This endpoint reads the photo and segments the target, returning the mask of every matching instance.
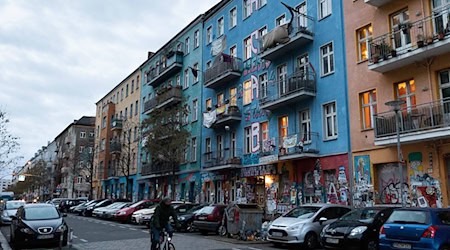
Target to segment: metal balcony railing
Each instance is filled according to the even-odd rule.
[[[410,53],[411,56],[419,55],[419,53],[412,53],[416,50],[425,47],[431,51],[431,47],[426,47],[436,43],[434,46],[439,46],[438,41],[450,39],[450,4],[443,9],[435,11],[432,15],[420,20],[413,22],[408,22],[398,25],[390,32],[372,39],[370,42],[369,56],[371,64],[376,64],[380,62],[385,61],[399,57],[398,60],[405,58],[399,56]],[[446,49],[446,51],[450,51],[450,49]],[[444,52],[440,51],[441,55]],[[404,66],[403,64],[399,65]]]
[[[120,153],[122,148],[122,143],[121,145],[120,141],[111,141],[110,144],[110,150],[111,154],[115,154]]]
[[[178,103],[182,100],[182,90],[180,86],[176,86],[174,87],[164,87],[164,88],[157,91],[159,94],[155,97],[149,100],[144,103],[144,114],[148,114],[156,108],[161,108],[167,106],[165,105],[170,105]]]
[[[439,128],[450,127],[450,98],[445,99],[434,102],[417,105],[410,107],[403,107],[398,113],[400,134],[405,134],[423,131],[428,131]],[[375,129],[375,137],[379,138],[397,135],[396,134],[396,119],[394,111],[385,112],[374,115]]]
[[[292,75],[288,77],[284,77],[279,79],[275,82],[275,88],[273,85],[267,84],[265,86],[261,86],[259,94],[259,99],[260,107],[270,109],[279,107],[293,102],[297,102],[303,98],[316,95],[316,77],[314,72],[310,70],[303,71],[298,71]]]
[[[159,174],[171,174],[174,170],[175,172],[179,171],[179,166],[173,167],[165,163],[145,163],[147,164],[143,164],[141,171],[141,175],[146,176],[146,175]]]
[[[122,119],[118,119],[116,118],[112,120],[111,123],[111,130],[121,130],[123,127],[123,121]]]
[[[181,51],[174,51],[169,53],[165,56],[163,56],[161,61],[160,61],[148,71],[146,75],[147,81],[151,86],[156,87],[165,81],[172,76],[175,72],[177,72],[182,68],[183,62],[184,53]]]
[[[203,154],[203,163],[204,168],[209,168],[218,166],[233,165],[241,165],[242,149],[238,148],[229,148],[220,150],[216,151],[213,151],[207,152]]]
[[[214,127],[228,125],[242,120],[242,114],[237,104],[232,106],[228,104],[217,108],[216,110],[217,112],[217,119],[215,123],[214,122]]]
[[[216,62],[212,66],[212,67],[207,69],[204,74],[205,84],[206,87],[216,87],[224,83],[228,82],[234,78],[239,78],[243,70],[243,64],[241,59],[230,56],[231,55],[222,54]]]

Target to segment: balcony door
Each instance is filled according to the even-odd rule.
[[[411,46],[411,33],[408,25],[409,23],[409,12],[406,8],[405,10],[399,12],[395,14],[391,15],[391,29],[393,33],[393,40],[392,42],[393,48],[401,50],[405,49]]]
[[[443,108],[444,117],[444,122],[448,125],[450,125],[450,69],[446,69],[448,70],[441,71],[439,74],[440,91]]]
[[[279,66],[277,69],[277,77],[279,85],[280,96],[282,96],[287,93],[287,65],[286,64]]]
[[[443,31],[450,26],[450,0],[431,0],[432,12],[434,24],[434,29],[435,33],[439,33],[439,32]]]

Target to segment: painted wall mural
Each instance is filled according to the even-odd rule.
[[[368,207],[374,205],[374,188],[372,184],[371,172],[370,163],[370,156],[366,155],[361,156],[354,156],[354,169],[355,185],[354,189],[353,202],[354,206],[359,207]]]
[[[413,206],[424,207],[435,207],[442,208],[442,195],[439,180],[435,179],[425,171],[426,169],[423,164],[422,152],[413,152],[408,155],[408,159],[409,163],[410,171],[409,173],[411,182],[412,204]],[[431,157],[430,164],[432,161],[432,154],[428,156]]]
[[[385,204],[401,204],[402,200],[401,189],[401,185],[403,185],[403,198],[405,196],[406,204],[410,204],[411,202],[409,195],[409,186],[407,182],[407,173],[405,165],[403,170],[405,174],[402,183],[401,181],[399,168],[397,163],[389,163],[385,164],[381,164],[377,166],[378,186],[378,196],[380,203]]]

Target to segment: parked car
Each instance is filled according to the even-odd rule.
[[[68,210],[69,213],[74,213],[74,211],[77,207],[81,206],[80,207],[88,202],[86,201],[81,201],[81,203],[77,205],[73,206],[71,206]]]
[[[106,199],[96,199],[98,200],[93,200],[75,208],[74,211],[76,213],[79,215],[83,215],[84,214],[86,209],[89,207],[93,206],[98,203]]]
[[[222,219],[226,205],[220,205],[217,204],[213,205],[209,205],[204,207],[199,211],[195,215],[193,224],[195,228],[199,230],[201,234],[206,235],[210,232],[214,232],[218,233],[219,228],[221,225]]]
[[[51,200],[51,203],[58,209],[59,209],[59,205],[60,205],[62,201],[69,200],[68,198],[55,198]]]
[[[378,250],[378,241],[380,228],[386,221],[392,213],[394,209],[393,207],[369,207],[365,208],[359,208],[344,215],[335,222],[325,226],[322,231],[321,238],[322,246],[327,249],[353,249],[358,250],[362,249],[373,250]]]
[[[146,209],[142,209],[137,211],[133,213],[132,218],[132,223],[138,224],[140,224],[138,225],[145,224],[144,221],[148,222],[149,221],[150,221],[158,204],[156,204]],[[172,205],[177,204],[181,204],[185,202],[174,201],[173,200]],[[147,227],[149,226],[148,224]]]
[[[51,245],[55,246],[59,245],[61,235],[63,236],[63,240],[62,244],[63,246],[67,245],[68,237],[68,227],[64,219],[65,214],[60,214],[54,205],[50,204],[38,203],[40,204],[26,204],[18,209],[16,216],[14,216],[10,227],[11,236],[10,237],[11,244],[18,249],[36,245],[40,246],[47,245]]]
[[[67,213],[69,210],[69,208],[80,204],[84,202],[83,200],[75,199],[68,199],[66,200],[62,200],[59,204],[58,208],[60,212],[65,213]]]
[[[380,230],[379,243],[379,250],[402,249],[418,249],[441,250],[450,250],[450,209],[418,208],[405,208],[403,209],[398,209],[394,211]]]
[[[6,201],[2,203],[1,210],[1,217],[0,224],[2,225],[6,224],[10,224],[12,220],[12,216],[15,216],[18,208],[26,204],[25,201],[17,200],[13,200],[9,201]]]
[[[108,218],[112,218],[115,213],[119,210],[127,206],[131,203],[127,202],[116,202],[104,207],[100,207],[93,210],[92,216],[105,219]]]
[[[193,232],[196,230],[194,226],[193,225],[195,215],[204,207],[208,205],[206,204],[201,205],[195,204],[195,206],[184,212],[183,211],[179,211],[177,215],[178,215],[178,221],[180,225],[179,229],[174,227],[176,226],[172,220],[172,226],[177,230],[182,231]]]
[[[184,213],[193,207],[199,205],[197,204],[196,204],[188,202],[183,202],[175,201],[170,205],[174,208],[177,215],[181,213]],[[143,216],[143,224],[144,224],[148,227],[146,228],[150,228],[150,224],[153,213],[152,214]],[[171,218],[169,222],[174,223],[173,218]]]
[[[107,199],[106,199],[99,202],[86,207],[87,208],[83,210],[82,215],[87,217],[92,216],[92,213],[94,209],[102,207],[105,207],[113,203],[113,200]]]
[[[131,222],[133,213],[139,210],[148,208],[158,203],[160,199],[152,199],[148,200],[142,200],[135,203],[130,206],[117,211],[115,215],[114,216],[115,220],[119,221],[120,222]]]
[[[287,213],[274,220],[269,227],[268,232],[268,240],[277,245],[284,243],[288,243],[303,244],[308,249],[313,249],[317,247],[319,243],[319,236],[325,226],[334,222],[343,215],[352,210],[345,206],[330,204],[310,204],[308,205],[300,206],[291,210]]]

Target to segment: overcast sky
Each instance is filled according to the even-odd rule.
[[[147,56],[147,51],[156,51],[172,37],[197,16],[216,4],[220,0],[56,0],[0,0],[0,108],[9,114],[11,131],[20,138],[21,149],[19,155],[24,156],[23,164],[34,155],[37,150],[51,141],[70,123],[84,115],[95,116],[95,103],[143,62]]]

